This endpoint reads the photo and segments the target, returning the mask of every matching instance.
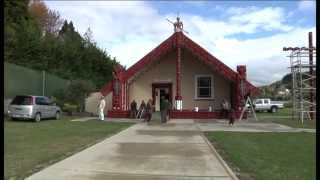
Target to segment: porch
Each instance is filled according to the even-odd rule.
[[[182,110],[170,110],[169,113],[169,119],[206,119],[211,120],[220,119],[224,119],[228,120],[226,118],[222,116],[222,114],[221,110],[211,111],[203,110],[199,110],[198,112],[191,110],[186,109]],[[107,112],[107,117],[114,118],[129,118],[130,112],[129,110],[112,110]],[[241,112],[239,111],[235,112],[234,111],[234,116],[236,119],[236,120],[240,118]],[[246,113],[244,113],[244,117],[242,118],[246,118]]]

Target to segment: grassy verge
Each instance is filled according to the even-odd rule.
[[[315,133],[254,133],[232,132],[209,132],[205,134],[213,144],[223,158],[234,170],[240,172],[240,180],[271,180],[311,180],[315,179],[316,169],[315,163],[316,163],[315,155],[316,151],[315,146]]]
[[[296,128],[306,128],[315,129],[316,127],[316,121],[314,120],[305,120],[303,124],[298,120],[293,120],[291,116],[292,110],[291,108],[285,108],[283,109],[279,109],[279,111],[275,113],[261,112],[257,112],[256,114],[259,120],[259,122],[270,122],[277,123],[285,125]]]
[[[276,117],[281,116],[291,116],[292,114],[292,108],[283,108],[281,109],[277,109],[279,110],[275,113],[265,112],[257,112],[257,115],[260,116]]]
[[[287,119],[277,118],[278,119],[267,118],[259,118],[259,122],[270,122],[277,123],[289,126],[295,128],[301,128],[316,129],[316,121],[314,120],[311,121],[309,120],[304,121],[303,125],[301,122],[301,121],[289,119],[285,118]]]
[[[60,120],[46,120],[36,123],[25,121],[4,121],[4,173],[5,179],[13,178],[16,179],[21,179],[51,164],[67,157],[83,149],[100,141],[105,138],[122,130],[133,124],[131,123],[109,123],[92,120],[84,122],[70,122],[71,117],[66,117]]]

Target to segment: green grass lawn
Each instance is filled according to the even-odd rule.
[[[284,108],[280,109],[277,109],[279,110],[275,113],[265,112],[267,111],[261,112],[257,112],[257,115],[262,116],[270,116],[268,117],[272,116],[270,117],[275,116],[291,116],[292,114],[292,108]]]
[[[205,134],[213,144],[223,158],[233,169],[240,169],[240,179],[269,180],[313,180],[317,178],[315,176],[316,172],[316,155],[315,157],[316,150],[315,133],[261,133],[225,132],[209,132]]]
[[[314,120],[305,120],[303,124],[298,120],[297,119],[293,120],[291,115],[292,111],[292,109],[290,108],[282,108],[284,109],[279,109],[278,112],[274,113],[262,112],[258,112],[256,113],[257,117],[259,120],[259,122],[270,122],[277,123],[285,125],[296,128],[306,128],[315,129],[316,127],[316,121]]]
[[[70,155],[98,142],[109,136],[118,132],[132,125],[132,123],[123,123],[101,122],[97,120],[91,120],[84,122],[71,122],[69,117],[65,117],[60,120],[44,120],[39,123],[24,121],[12,121],[4,120],[4,175],[6,180],[12,177],[21,179],[53,163],[63,159]]]

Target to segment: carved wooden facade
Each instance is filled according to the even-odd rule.
[[[237,115],[241,110],[244,94],[256,95],[259,93],[259,89],[246,80],[246,66],[237,66],[237,72],[234,71],[208,52],[190,39],[181,32],[175,32],[175,33],[146,55],[135,64],[126,70],[119,66],[114,67],[113,74],[113,80],[107,84],[100,90],[101,94],[105,96],[112,92],[113,94],[112,104],[113,104],[112,110],[108,112],[108,117],[127,117],[129,114],[129,88],[130,80],[134,78],[143,68],[152,63],[159,60],[162,57],[172,51],[176,51],[176,89],[175,100],[182,100],[181,93],[181,51],[184,50],[190,51],[195,57],[207,65],[214,72],[218,73],[231,82],[233,89],[231,105],[236,111]],[[198,112],[199,115],[190,116],[190,113],[196,114],[198,113],[186,110],[181,111],[172,111],[169,116],[176,118],[196,117],[203,118],[218,118],[221,116],[216,112]]]

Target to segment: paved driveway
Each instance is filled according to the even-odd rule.
[[[164,180],[229,180],[236,179],[235,175],[216,152],[214,148],[210,145],[202,134],[199,128],[195,123],[185,124],[148,125],[139,123],[85,150],[55,164],[27,178],[27,180],[59,180],[63,179],[70,180]]]

